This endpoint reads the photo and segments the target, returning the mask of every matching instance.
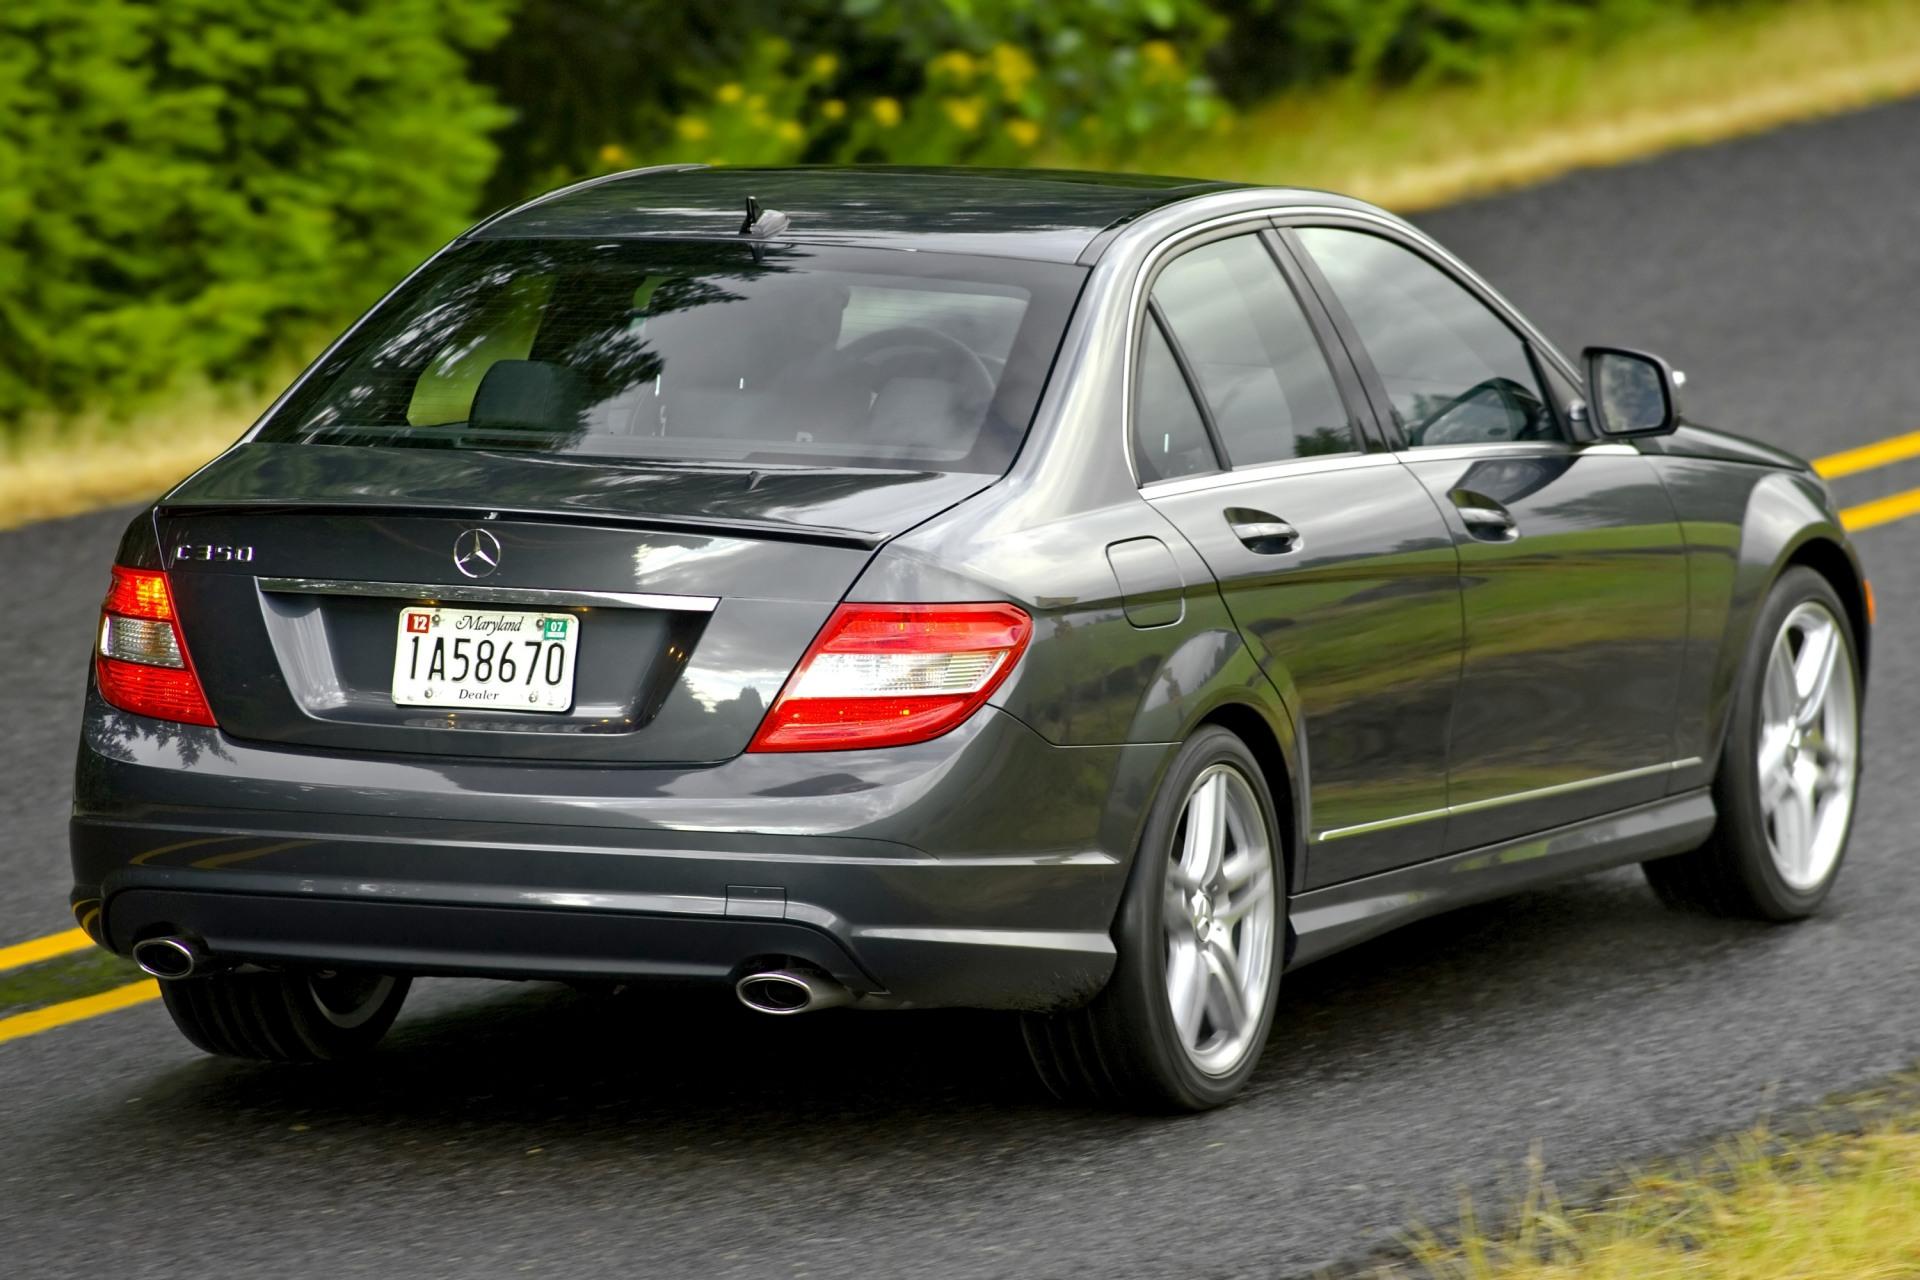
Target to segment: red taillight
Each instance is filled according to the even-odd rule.
[[[166,573],[116,566],[103,608],[96,650],[96,680],[103,699],[124,711],[156,718],[208,726],[216,725],[194,670],[179,628]]]
[[[983,704],[1016,663],[1031,634],[1030,616],[1010,604],[989,603],[922,605],[841,604],[829,618],[762,723],[748,751],[821,751],[899,745],[929,740],[959,725]]]

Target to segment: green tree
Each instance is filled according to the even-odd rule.
[[[466,221],[497,156],[488,135],[506,116],[468,77],[465,56],[505,33],[508,0],[247,0],[10,0],[0,7],[0,424],[30,409],[122,402],[182,380],[242,375],[366,304]]]

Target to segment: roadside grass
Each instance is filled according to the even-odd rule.
[[[0,431],[0,529],[149,498],[163,492],[227,446],[247,428],[272,397],[256,388],[218,388],[195,387],[152,409],[122,416],[91,413],[68,419],[34,418],[12,437]]]
[[[1121,167],[1343,190],[1404,211],[1538,181],[1578,168],[1619,163],[1683,145],[1698,145],[1920,92],[1920,5],[1907,0],[1785,0],[1776,6],[1670,15],[1597,45],[1590,40],[1521,53],[1473,84],[1380,89],[1339,85],[1283,97],[1247,113],[1221,138],[1175,151],[1146,150],[1126,158]],[[253,387],[192,389],[152,410],[128,415],[36,420],[11,433],[0,429],[0,529],[149,497],[178,481],[240,434],[279,383],[269,376]],[[1046,161],[1073,165],[1075,155],[1057,150]]]
[[[1543,180],[1572,170],[1620,163],[1681,146],[1704,144],[1920,93],[1920,6],[1908,0],[1800,0],[1756,9],[1674,12],[1602,44],[1578,41],[1517,55],[1472,84],[1381,89],[1355,85],[1286,96],[1249,111],[1219,140],[1173,152],[1149,151],[1130,158],[1129,168],[1338,190],[1405,212]]]
[[[1920,1082],[1910,1075],[1895,1082],[1896,1107],[1868,1103],[1866,1119],[1845,1106],[1821,1111],[1786,1135],[1760,1127],[1700,1159],[1633,1176],[1585,1208],[1562,1205],[1533,1162],[1530,1193],[1503,1228],[1483,1228],[1469,1203],[1458,1228],[1448,1233],[1414,1230],[1406,1239],[1403,1257],[1341,1274],[1369,1280],[1646,1280],[1863,1280],[1920,1274]]]

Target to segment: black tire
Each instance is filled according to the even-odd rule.
[[[314,973],[296,971],[228,973],[161,982],[163,1001],[177,1028],[193,1044],[211,1054],[271,1062],[306,1064],[338,1061],[364,1054],[376,1045],[392,1025],[410,988],[410,978],[364,973]]]
[[[1118,962],[1106,987],[1085,1007],[1060,1013],[1023,1015],[1022,1030],[1029,1055],[1044,1085],[1061,1100],[1149,1111],[1200,1111],[1221,1105],[1237,1095],[1256,1068],[1272,1028],[1286,937],[1285,857],[1274,804],[1258,762],[1236,734],[1209,725],[1180,747],[1150,810],[1114,928]],[[1264,997],[1253,1032],[1235,1066],[1217,1075],[1202,1071],[1178,1035],[1168,992],[1168,931],[1162,916],[1169,859],[1177,860],[1183,810],[1196,781],[1216,765],[1228,766],[1248,784],[1263,823],[1273,906]]]
[[[1857,642],[1847,610],[1827,579],[1810,568],[1795,566],[1778,578],[1758,613],[1738,677],[1728,731],[1712,788],[1719,821],[1706,842],[1691,852],[1643,863],[1646,879],[1663,902],[1677,908],[1717,915],[1785,922],[1802,919],[1815,912],[1828,895],[1842,865],[1857,800],[1861,685]],[[1844,642],[1837,660],[1845,663],[1853,692],[1854,741],[1846,746],[1854,759],[1845,829],[1830,869],[1816,883],[1801,888],[1789,883],[1776,865],[1770,845],[1757,756],[1763,727],[1762,700],[1770,653],[1790,615],[1806,603],[1818,604],[1831,615]]]

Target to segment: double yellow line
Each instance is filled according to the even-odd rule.
[[[1816,473],[1831,481],[1920,456],[1920,430],[1813,460]],[[1898,520],[1920,512],[1920,489],[1913,489],[1844,509],[1840,513],[1843,525],[1850,531],[1857,531]]]
[[[0,1018],[0,1043],[35,1035],[55,1028],[154,1000],[159,996],[158,984],[149,978],[95,994]],[[0,948],[0,973],[74,953],[94,945],[87,934],[78,928]]]

